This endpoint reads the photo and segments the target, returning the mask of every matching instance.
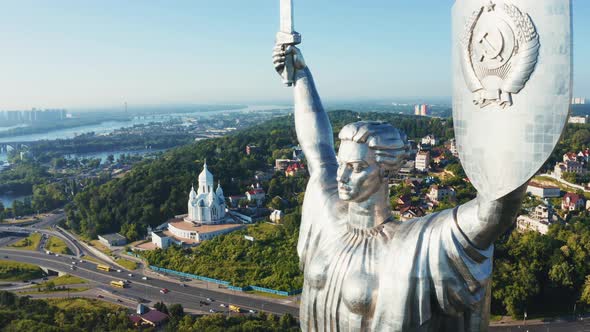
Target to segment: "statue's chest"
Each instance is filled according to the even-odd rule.
[[[372,236],[362,233],[348,232],[341,237],[325,242],[311,259],[305,271],[305,279],[310,291],[316,299],[316,307],[319,302],[327,314],[335,314],[342,310],[363,316],[372,315],[377,298],[377,292],[380,280],[378,270],[381,264],[378,260],[379,254],[383,254],[386,242],[384,238],[378,235]]]

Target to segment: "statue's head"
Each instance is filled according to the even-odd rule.
[[[341,142],[338,154],[338,161],[339,165],[337,176],[339,198],[345,201],[358,202],[365,201],[382,188],[383,184],[388,183],[389,177],[395,174],[400,169],[409,150],[406,135],[388,123],[371,121],[363,121],[345,125],[338,135]]]

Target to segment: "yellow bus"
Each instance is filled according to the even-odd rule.
[[[109,266],[101,265],[97,265],[97,269],[100,270],[108,272],[112,271],[111,270],[111,268]]]
[[[229,306],[230,311],[237,312],[235,313],[240,313],[241,311],[240,307],[233,305],[229,305]]]
[[[122,281],[111,281],[110,284],[111,286],[119,288],[125,288],[126,284]]]

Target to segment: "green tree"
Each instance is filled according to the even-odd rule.
[[[270,202],[268,206],[270,208],[276,210],[283,210],[284,208],[283,200],[281,197],[277,196],[275,196]]]
[[[590,305],[590,275],[586,276],[583,286],[581,294],[580,301],[588,305]]]
[[[181,304],[173,304],[168,307],[168,310],[171,318],[178,321],[179,320],[185,315],[183,307]]]
[[[160,301],[161,302],[157,302],[154,306],[155,309],[161,312],[168,314],[169,312],[167,307],[166,304]]]

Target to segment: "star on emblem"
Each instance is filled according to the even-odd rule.
[[[490,0],[489,4],[486,5],[486,10],[489,12],[491,12],[495,10],[495,8],[496,4],[495,4],[491,1]]]

